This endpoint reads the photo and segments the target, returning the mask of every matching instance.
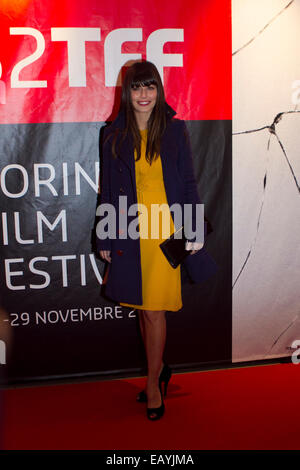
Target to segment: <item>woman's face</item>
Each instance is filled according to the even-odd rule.
[[[157,88],[155,84],[152,84],[148,86],[140,86],[135,89],[131,89],[131,100],[133,108],[135,113],[148,113],[149,117],[150,117],[152,111],[156,103],[157,99]]]

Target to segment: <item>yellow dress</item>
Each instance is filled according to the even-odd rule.
[[[160,157],[153,161],[151,165],[147,162],[145,155],[147,136],[147,130],[141,130],[141,158],[135,162],[136,183],[139,214],[139,223],[142,279],[142,291],[143,305],[137,305],[120,302],[120,305],[134,307],[138,309],[153,310],[161,310],[176,311],[182,308],[181,285],[181,278],[180,265],[175,269],[169,264],[159,246],[160,243],[167,238],[174,232],[174,225],[167,201],[163,178],[162,166]],[[160,207],[163,211],[158,210],[161,204],[165,205]],[[151,204],[153,212],[151,214]]]

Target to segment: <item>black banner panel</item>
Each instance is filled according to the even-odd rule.
[[[135,310],[115,304],[105,297],[103,288],[104,264],[95,249],[95,232],[99,174],[99,136],[102,123],[63,123],[59,124],[23,124],[2,126],[1,153],[4,157],[2,164],[1,206],[6,210],[2,211],[1,242],[1,285],[3,305],[8,312],[13,331],[14,346],[7,368],[10,377],[16,379],[49,376],[138,369],[144,364]],[[187,125],[191,135],[192,145],[200,150],[194,164],[199,183],[199,191],[204,201],[209,200],[210,204],[205,205],[206,214],[214,229],[208,237],[205,246],[212,255],[220,268],[215,276],[200,284],[192,284],[183,276],[183,309],[178,312],[168,312],[168,340],[166,351],[169,362],[176,364],[203,363],[230,359],[231,331],[231,149],[231,122],[189,121]],[[7,147],[10,151],[6,162],[5,157]]]

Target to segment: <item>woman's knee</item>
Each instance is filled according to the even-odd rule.
[[[143,313],[143,315],[145,322],[153,324],[163,321],[165,318],[165,311],[156,311],[144,310]]]

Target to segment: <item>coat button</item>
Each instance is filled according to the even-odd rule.
[[[123,171],[121,167],[119,167],[119,172],[122,172]]]
[[[117,254],[120,256],[123,255],[123,250],[117,250]]]
[[[123,188],[121,186],[120,188],[120,192],[123,193],[125,192]]]

